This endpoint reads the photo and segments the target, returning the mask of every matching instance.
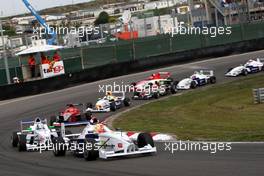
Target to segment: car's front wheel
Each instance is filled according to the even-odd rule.
[[[195,81],[192,81],[190,85],[191,90],[192,89],[194,89],[198,86],[197,85]]]
[[[152,145],[150,146],[154,147],[154,142],[152,136],[148,133],[140,133],[138,136],[137,141],[138,147],[141,148],[147,145]]]
[[[242,72],[243,77],[244,76],[247,76],[248,74],[248,72],[245,68]]]
[[[91,161],[96,160],[99,156],[99,151],[97,147],[96,149],[96,143],[95,139],[89,138],[87,139],[85,139],[85,145],[87,145],[84,148],[84,153],[83,155],[85,160],[87,161]],[[88,148],[87,146],[88,144],[89,146]]]
[[[58,157],[59,156],[65,156],[66,152],[65,143],[64,139],[61,137],[56,137],[55,139],[54,137],[53,143],[54,147],[53,145],[53,152],[54,156]]]
[[[27,145],[26,147],[27,142],[26,135],[25,134],[21,134],[19,137],[18,145],[18,149],[20,152],[28,150],[27,149]]]
[[[18,145],[19,139],[17,133],[18,132],[13,132],[12,137],[12,145],[13,147],[17,147]]]

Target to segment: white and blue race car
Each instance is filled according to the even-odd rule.
[[[264,70],[264,66],[263,59],[257,58],[259,59],[253,60],[249,60],[249,61],[245,63],[247,64],[242,65],[232,68],[229,69],[225,75],[225,76],[234,77],[242,75],[246,76],[247,75],[252,73],[256,73]]]
[[[193,89],[199,86],[202,86],[208,84],[212,84],[216,83],[216,77],[214,75],[214,71],[212,70],[201,70],[199,71],[195,71],[193,75],[192,75],[188,78],[186,78],[180,81],[177,86],[177,89],[182,90]]]

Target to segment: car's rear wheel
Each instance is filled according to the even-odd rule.
[[[25,134],[21,134],[19,137],[18,145],[18,149],[21,153],[21,151],[26,151],[27,149],[27,145],[26,147],[27,142],[26,135]]]
[[[153,95],[154,98],[157,99],[159,98],[159,93],[158,92],[154,92]]]
[[[216,78],[217,77],[214,76],[210,77],[210,82],[211,84],[215,84],[216,82]]]
[[[90,102],[89,101],[86,105],[86,109],[91,108],[93,108],[93,104]]]
[[[116,108],[116,104],[113,100],[111,103],[110,101],[110,110],[112,111],[116,111],[117,107]]]
[[[177,81],[173,82],[173,83],[171,87],[171,92],[172,94],[176,94],[178,90],[177,89],[178,81]]]
[[[85,112],[85,119],[88,121],[90,121],[92,117],[92,113],[89,111],[87,112]]]
[[[123,102],[124,104],[124,106],[130,106],[130,99],[126,97]]]
[[[87,138],[89,139],[85,139],[85,145],[88,145],[90,146],[88,147],[85,146],[84,149],[84,153],[83,155],[85,160],[87,161],[91,161],[96,160],[99,156],[99,151],[96,147],[96,140],[91,138]]]
[[[13,132],[12,137],[12,145],[13,147],[17,147],[18,145],[19,139],[17,133],[18,132]]]
[[[173,78],[169,77],[168,79],[167,77],[167,81],[173,82]]]
[[[153,139],[149,133],[140,133],[138,136],[137,141],[138,147],[141,148],[149,144],[150,145],[153,147],[154,147],[154,143]]]
[[[54,147],[53,148],[53,152],[54,156],[58,157],[59,156],[65,156],[66,152],[66,148],[64,139],[61,137],[56,137],[55,139],[54,137],[53,143]]]

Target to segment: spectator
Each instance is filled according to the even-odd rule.
[[[48,58],[46,58],[48,57],[43,54],[45,53],[41,53],[41,64],[50,64],[50,62]]]
[[[19,84],[20,83],[20,79],[18,77],[14,77],[13,80],[14,85],[15,84]]]
[[[35,77],[35,72],[36,62],[33,54],[31,54],[28,60],[28,64],[30,69],[32,79],[33,78]]]
[[[61,58],[57,51],[56,50],[53,56],[53,61],[56,62],[60,61],[61,59]]]

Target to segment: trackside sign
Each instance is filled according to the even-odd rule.
[[[42,64],[40,67],[41,77],[43,78],[47,78],[56,76],[60,75],[65,74],[64,64],[63,61],[58,61],[60,62],[52,62],[49,64]]]

